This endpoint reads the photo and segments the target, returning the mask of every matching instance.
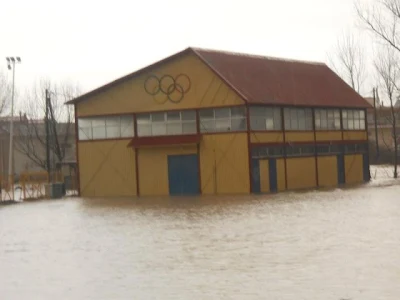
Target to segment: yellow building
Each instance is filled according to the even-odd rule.
[[[77,158],[79,169],[79,188],[81,196],[126,196],[209,195],[263,193],[361,183],[369,180],[366,114],[368,103],[324,64],[288,60],[193,48],[188,49],[110,83],[68,102],[74,105],[77,131]]]

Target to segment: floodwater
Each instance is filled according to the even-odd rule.
[[[173,299],[322,299],[326,300],[353,299],[400,299],[400,185],[380,187],[369,186],[354,189],[300,193],[288,193],[271,196],[254,197],[178,199],[70,199],[34,202],[0,207],[0,299]]]

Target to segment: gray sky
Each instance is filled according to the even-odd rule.
[[[124,1],[89,1],[79,0],[60,1],[40,0],[30,1],[15,0],[2,2],[0,16],[0,58],[4,60],[0,65],[0,70],[6,71],[6,56],[21,56],[22,64],[17,67],[17,85],[21,90],[43,76],[57,81],[68,80],[79,82],[85,92],[190,46],[201,47],[307,60],[326,61],[326,53],[332,49],[338,37],[343,31],[353,27],[356,20],[354,13],[352,0],[240,0],[205,0],[194,2],[180,0]]]

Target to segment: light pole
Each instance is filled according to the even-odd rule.
[[[13,172],[12,174],[13,168],[12,164],[13,158],[13,127],[14,119],[13,121],[14,115],[14,101],[15,79],[15,67],[16,63],[21,63],[21,58],[19,57],[6,57],[8,68],[8,69],[13,71],[12,87],[11,108],[10,130],[10,134],[9,153],[9,185],[10,183],[11,178],[13,178]]]

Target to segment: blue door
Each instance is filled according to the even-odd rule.
[[[364,153],[363,156],[363,178],[365,182],[366,182],[370,181],[370,177],[369,160],[369,155],[368,153]]]
[[[168,165],[169,191],[170,195],[174,196],[181,195],[196,195],[200,193],[199,184],[199,179],[198,158],[197,154],[193,154],[189,155],[172,155],[168,156]]]
[[[252,178],[251,177],[252,183],[252,193],[258,194],[261,193],[260,173],[259,160],[257,159],[252,159],[252,170],[251,174]]]
[[[337,164],[338,180],[338,184],[341,185],[345,184],[345,167],[344,156],[345,155],[341,154],[337,156]]]
[[[275,158],[271,158],[270,160],[269,158],[269,176],[270,190],[273,194],[274,193],[278,191],[277,180],[277,167],[276,160]]]

